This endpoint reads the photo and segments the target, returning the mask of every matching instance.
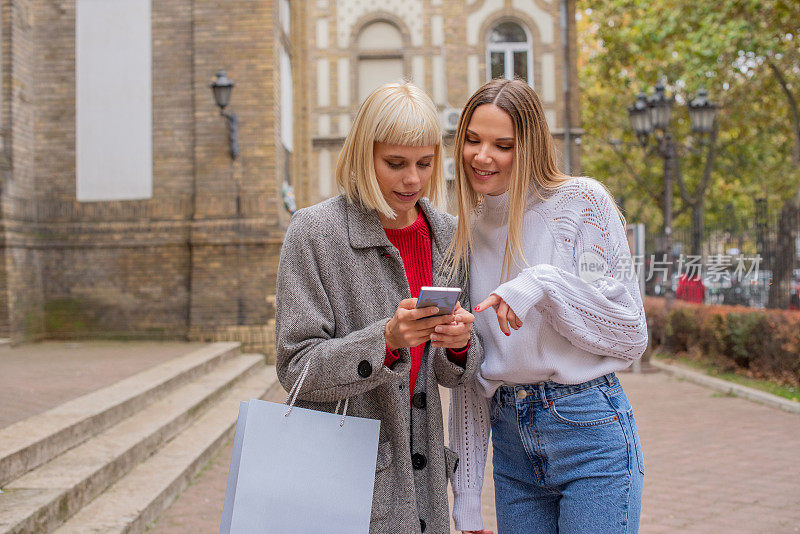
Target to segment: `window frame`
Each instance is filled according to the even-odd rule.
[[[513,56],[515,52],[527,52],[527,82],[532,88],[534,84],[533,61],[533,55],[532,36],[526,25],[517,20],[511,19],[501,19],[493,23],[488,30],[485,37],[486,46],[485,57],[485,63],[486,81],[493,79],[492,74],[491,55],[498,52],[503,53],[504,69],[503,77],[507,79],[514,79]],[[489,36],[496,27],[504,23],[513,23],[522,29],[526,37],[526,42],[512,42],[490,43]]]
[[[408,45],[403,29],[397,21],[381,17],[368,20],[359,26],[358,31],[353,34],[354,65],[352,65],[354,75],[352,79],[353,83],[351,89],[351,101],[358,105],[362,102],[362,97],[360,93],[361,81],[361,62],[367,60],[399,60],[402,68],[402,78],[407,79],[409,75],[408,68],[408,62],[405,51]],[[392,26],[400,38],[402,43],[402,49],[390,48],[361,48],[359,41],[360,37],[367,28],[375,23],[383,23]]]

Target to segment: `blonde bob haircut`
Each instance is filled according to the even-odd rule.
[[[361,105],[339,155],[336,168],[336,183],[350,202],[359,202],[367,208],[376,210],[389,219],[396,219],[396,214],[382,196],[375,171],[373,156],[374,143],[378,142],[395,145],[410,146],[435,146],[431,178],[421,195],[427,197],[437,207],[443,197],[442,142],[441,128],[435,106],[431,100],[421,89],[409,82],[384,84],[373,91]]]
[[[558,169],[554,144],[545,117],[540,99],[531,87],[522,80],[494,79],[480,87],[466,104],[460,116],[454,143],[455,173],[459,214],[455,238],[449,249],[449,266],[451,273],[458,267],[467,269],[472,246],[471,219],[483,197],[475,192],[465,173],[462,153],[468,127],[475,109],[482,105],[493,104],[507,113],[512,121],[514,133],[514,154],[509,187],[508,229],[501,273],[501,282],[511,278],[512,265],[522,268],[522,264],[527,265],[522,249],[522,226],[527,202],[530,195],[534,194],[543,199],[570,178]]]

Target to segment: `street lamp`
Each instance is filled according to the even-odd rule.
[[[635,102],[628,110],[633,129],[636,134],[639,141],[642,146],[646,146],[652,127],[651,116],[648,106],[647,95],[641,91],[637,96]]]
[[[660,82],[656,84],[654,94],[647,99],[650,110],[652,126],[656,130],[664,132],[669,128],[674,99],[666,97],[664,84]]]
[[[696,97],[688,103],[690,118],[693,132],[703,134],[707,134],[711,132],[717,111],[717,105],[709,101],[707,97],[708,93],[705,89],[700,89]]]
[[[639,93],[632,106],[628,108],[632,127],[642,148],[647,148],[651,133],[656,142],[655,150],[664,162],[664,245],[667,255],[667,269],[666,296],[672,298],[671,276],[673,260],[672,255],[672,210],[673,180],[676,175],[678,158],[677,147],[669,130],[674,99],[666,97],[665,86],[661,81],[655,86],[653,95],[648,98],[644,93]],[[711,132],[716,114],[717,106],[709,101],[706,89],[701,89],[695,98],[688,103],[692,131],[702,135]]]
[[[216,103],[220,109],[220,113],[225,119],[229,135],[230,149],[230,157],[235,160],[240,154],[238,139],[238,116],[233,112],[224,110],[229,104],[233,88],[235,85],[233,81],[227,78],[225,70],[219,70],[216,75],[216,79],[210,84],[214,97]]]

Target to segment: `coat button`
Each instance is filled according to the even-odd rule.
[[[412,467],[417,470],[423,469],[427,464],[427,460],[425,456],[419,453],[414,453],[412,456]]]
[[[421,518],[420,517],[420,522],[421,532],[425,532],[426,528],[426,522]]]
[[[363,359],[358,365],[357,369],[358,373],[362,378],[366,378],[370,376],[372,372],[372,367],[369,361]]]
[[[425,392],[421,392],[413,395],[411,401],[413,406],[418,409],[425,409],[427,404],[426,394]]]

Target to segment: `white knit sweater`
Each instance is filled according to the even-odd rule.
[[[612,200],[603,186],[590,178],[572,178],[544,201],[530,194],[523,225],[523,252],[529,267],[517,268],[508,282],[499,285],[507,231],[508,193],[496,197],[487,196],[479,208],[473,227],[473,247],[470,270],[470,300],[475,306],[493,293],[503,298],[523,322],[523,326],[508,337],[500,330],[493,309],[477,313],[475,326],[483,341],[485,357],[476,380],[452,390],[449,427],[450,447],[459,454],[460,462],[452,481],[455,498],[453,516],[457,530],[481,530],[480,498],[490,430],[488,400],[499,386],[550,381],[565,384],[576,384],[625,368],[642,355],[647,345],[646,322],[637,279],[632,273],[630,253],[625,231]]]

